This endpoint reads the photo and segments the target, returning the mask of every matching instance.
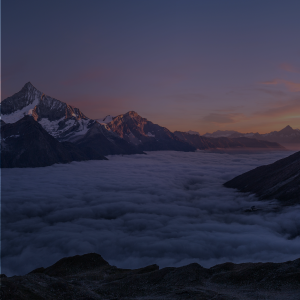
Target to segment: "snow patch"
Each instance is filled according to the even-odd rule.
[[[150,137],[155,137],[155,135],[149,132],[146,134]]]
[[[32,112],[36,105],[38,105],[39,101],[40,101],[38,97],[36,96],[35,100],[30,104],[28,106],[24,107],[20,110],[14,112],[8,115],[2,114],[2,120],[6,123],[14,123],[21,119],[26,115],[31,113],[32,115]]]
[[[3,141],[4,141],[9,138],[17,138],[21,136],[19,135],[12,135],[10,136],[9,136],[3,139]]]
[[[64,120],[64,117],[60,119],[55,121],[50,121],[49,119],[45,118],[41,119],[39,122],[42,127],[50,134],[55,137],[57,137],[59,134],[58,130],[59,126],[59,123]]]

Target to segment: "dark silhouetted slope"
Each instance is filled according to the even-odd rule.
[[[20,120],[12,124],[5,124],[1,126],[1,167],[40,167],[49,166],[56,163],[67,163],[73,161],[80,161],[92,159],[107,159],[92,149],[87,149],[68,142],[63,142],[61,143],[52,136],[37,122],[30,116],[25,116]]]
[[[250,171],[236,177],[224,184],[224,186],[231,188],[235,188],[243,192],[250,192],[255,194],[262,199],[279,199],[283,205],[300,204],[300,151],[288,157],[280,160],[272,164],[258,167]]]

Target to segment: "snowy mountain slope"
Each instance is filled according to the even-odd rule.
[[[36,121],[37,121],[53,136],[59,140],[69,140],[75,136],[80,135],[84,135],[95,121],[89,119],[77,108],[75,108],[61,101],[46,95],[38,90],[29,82],[24,85],[24,86],[19,92],[3,100],[1,104],[1,117],[4,122],[9,123],[13,123],[21,119],[26,115],[32,115]]]
[[[107,130],[104,125],[102,125],[98,122],[87,117],[79,109],[61,101],[46,95],[38,90],[28,81],[19,92],[3,100],[1,104],[2,120],[6,123],[14,123],[21,119],[26,115],[30,115],[50,134],[58,140],[84,144],[84,146],[89,147],[89,143],[94,145],[96,151],[102,154],[122,154],[143,153],[142,151],[130,145],[116,134]],[[97,133],[92,140],[89,133],[92,128],[98,128]],[[93,141],[93,139],[98,139],[98,141]]]

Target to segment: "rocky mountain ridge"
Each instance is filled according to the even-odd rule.
[[[119,136],[124,139],[128,142],[136,146],[143,151],[171,150],[184,151],[194,151],[197,149],[191,145],[187,143],[182,141],[178,138],[170,131],[166,128],[153,123],[145,118],[143,118],[134,111],[130,111],[126,113],[115,117],[112,120],[112,121],[106,124],[107,128],[114,132]]]
[[[95,120],[89,118],[78,109],[66,103],[46,95],[37,89],[28,81],[19,92],[3,100],[1,104],[1,116],[2,122],[9,124],[13,124],[20,120],[25,116],[30,116],[43,127],[46,131],[60,142],[70,142],[82,149],[88,150],[87,157],[91,157],[97,153],[102,156],[117,154],[141,154],[145,151],[171,150],[182,151],[194,151],[198,149],[233,148],[272,148],[281,149],[280,145],[275,143],[241,137],[237,138],[220,138],[216,139],[204,137],[198,135],[179,132],[173,133],[166,128],[153,123],[145,118],[132,111],[114,117],[109,115],[103,119]]]
[[[262,199],[278,199],[282,205],[289,205],[300,204],[300,151],[283,159],[277,161],[269,165],[259,167],[240,175],[225,183],[224,187],[235,188],[242,192],[249,192],[255,194]]]
[[[91,253],[61,259],[53,265],[47,268],[38,268],[26,275],[9,277],[1,274],[1,299],[16,299],[21,300],[44,299],[75,299],[79,300],[110,299],[163,299],[242,300],[262,299],[277,300],[298,300],[300,293],[300,259],[281,263],[244,263],[240,264],[228,263],[221,264],[207,269],[196,263],[181,267],[169,267],[161,269],[156,264],[135,270],[127,269],[121,269],[111,265],[98,254]]]

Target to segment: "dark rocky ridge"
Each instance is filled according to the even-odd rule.
[[[110,130],[116,133],[130,143],[137,146],[140,150],[145,151],[170,150],[181,151],[195,151],[196,148],[187,143],[182,141],[166,128],[153,123],[144,118],[143,118],[133,111],[130,111],[125,114],[114,117],[112,121],[106,125]]]
[[[93,159],[100,160],[107,159],[94,149],[84,147],[80,147],[68,142],[59,142],[52,136],[37,122],[30,116],[25,116],[25,117],[13,124],[4,124],[1,122],[1,168],[24,167],[40,167],[49,166],[56,163],[67,163],[73,161],[81,161]]]
[[[30,300],[37,299],[75,299],[79,300],[108,299],[192,299],[209,300],[213,299],[220,300],[264,299],[275,300],[299,300],[300,290],[300,259],[283,263],[248,263],[240,264],[226,263],[207,269],[196,263],[177,268],[171,267],[161,269],[156,265],[151,265],[144,268],[132,270],[128,269],[120,269],[110,265],[98,254],[92,253],[62,259],[50,267],[37,269],[24,276],[15,276],[7,278],[5,275],[1,275],[1,285],[2,299]]]
[[[288,157],[277,161],[272,164],[258,167],[250,171],[240,175],[225,183],[224,187],[235,188],[242,192],[250,192],[255,194],[262,199],[277,199],[284,205],[300,204],[300,152],[296,152]]]
[[[180,139],[188,143],[198,149],[202,150],[206,149],[227,148],[255,148],[278,149],[285,149],[277,143],[268,141],[258,140],[254,138],[250,138],[244,137],[235,138],[221,137],[217,138],[201,136],[196,134],[192,134],[184,132],[175,131],[174,134]]]

